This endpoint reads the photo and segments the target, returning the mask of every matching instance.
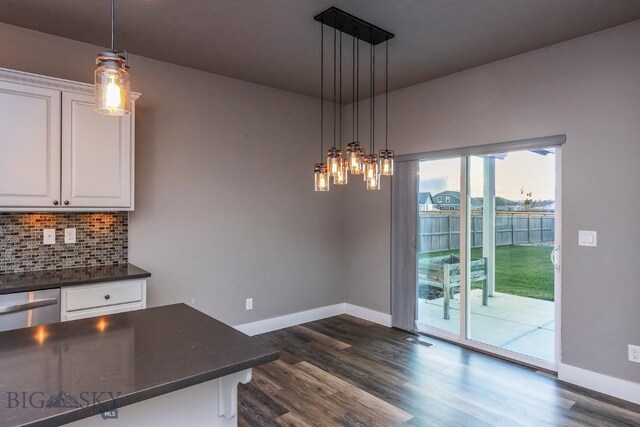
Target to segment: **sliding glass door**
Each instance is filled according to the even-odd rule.
[[[553,262],[557,237],[556,148],[542,148],[485,155],[421,161],[420,167],[416,255],[417,259],[416,322],[418,330],[458,341],[506,356],[549,368],[555,364],[556,335],[555,330],[556,270]]]
[[[460,158],[425,161],[420,162],[419,194],[418,198],[417,257],[417,279],[418,285],[417,318],[418,323],[458,336],[460,332],[460,214],[461,210],[460,179]]]

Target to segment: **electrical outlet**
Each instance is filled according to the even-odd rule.
[[[252,310],[253,308],[253,298],[247,298],[246,301],[246,310]]]
[[[636,345],[633,345],[629,344],[628,347],[628,355],[629,361],[637,363],[640,363],[640,346]]]
[[[46,245],[54,245],[56,242],[56,238],[55,233],[56,235],[56,230],[54,229],[44,229],[43,232],[43,244]]]
[[[74,228],[66,228],[65,231],[64,236],[64,240],[65,244],[76,243],[76,229]]]

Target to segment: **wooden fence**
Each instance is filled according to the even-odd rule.
[[[555,220],[555,214],[551,212],[513,212],[497,211],[496,216],[496,245],[507,245],[549,242],[554,242]],[[420,212],[418,233],[418,252],[434,252],[460,248],[460,211],[434,211],[432,212]],[[471,211],[471,247],[482,247],[483,219],[481,211]]]

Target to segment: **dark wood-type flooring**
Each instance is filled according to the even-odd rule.
[[[245,426],[579,426],[640,426],[640,407],[626,402],[558,381],[549,375],[428,337],[418,337],[346,315],[342,315],[258,336],[279,350],[281,359],[253,370],[253,380],[239,389],[239,426]],[[425,346],[425,342],[434,343],[432,347]]]

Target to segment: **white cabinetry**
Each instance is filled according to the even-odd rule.
[[[142,279],[130,280],[65,287],[61,287],[61,321],[66,321],[136,310],[146,308],[146,280]]]
[[[131,206],[131,178],[132,168],[131,125],[130,117],[113,117],[96,113],[93,95],[70,93],[62,93],[62,201],[65,206],[80,207],[117,207],[126,208]]]
[[[0,81],[0,206],[51,206],[60,199],[61,101],[61,91]]]
[[[105,116],[94,112],[93,85],[79,83],[0,68],[0,211],[97,211],[134,210],[134,195],[135,101],[140,95],[132,92],[132,115],[124,117]]]

